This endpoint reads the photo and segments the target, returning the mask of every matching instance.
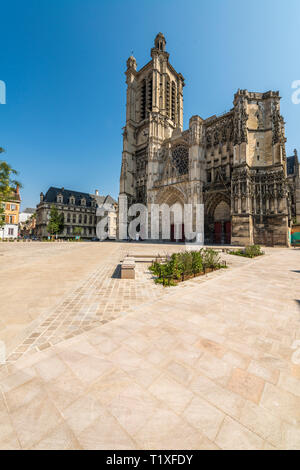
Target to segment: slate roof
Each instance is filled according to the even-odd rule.
[[[75,198],[75,205],[81,206],[81,199],[85,198],[86,202],[86,207],[91,207],[92,201],[96,200],[99,206],[105,202],[111,204],[117,203],[110,195],[104,196],[99,196],[77,191],[69,190],[61,188],[50,187],[46,193],[44,197],[43,202],[52,203],[57,203],[57,196],[62,193],[63,199],[63,204],[69,204],[69,201],[72,196]]]
[[[33,208],[27,208],[22,211],[22,212],[27,214],[31,214],[35,213],[35,209]]]
[[[97,202],[98,206],[100,206],[105,203],[106,204],[116,204],[116,202],[110,195],[104,196],[91,195]]]

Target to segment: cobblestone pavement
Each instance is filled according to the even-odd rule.
[[[53,345],[91,329],[100,324],[104,324],[132,311],[137,305],[159,297],[167,293],[162,286],[154,284],[151,274],[148,270],[149,263],[136,262],[136,280],[123,280],[119,279],[120,261],[128,254],[135,254],[150,255],[165,254],[184,249],[184,245],[155,245],[110,243],[106,246],[110,257],[99,258],[98,267],[85,277],[76,287],[66,294],[54,308],[48,309],[27,326],[18,337],[17,345],[9,352],[7,361],[12,362],[18,359],[23,355],[34,351],[47,349]],[[54,247],[35,245],[30,252],[30,262],[49,251],[52,257],[61,251],[77,249],[74,244],[58,244]],[[22,250],[22,246],[18,245],[15,250]],[[97,252],[97,246],[95,246],[95,255]],[[13,251],[10,255],[13,261]],[[26,258],[23,263],[26,265]]]
[[[35,325],[39,323],[40,318],[44,315],[49,315],[63,299],[103,264],[108,263],[115,247],[113,242],[104,244],[96,243],[44,243],[36,242],[14,243],[0,243],[0,282],[1,286],[0,295],[0,340],[5,341],[9,354],[25,338]]]
[[[24,340],[8,358],[8,362],[14,361],[31,350],[43,350],[53,345],[91,329],[100,324],[104,324],[115,319],[124,312],[129,312],[137,305],[148,300],[156,298],[162,294],[163,287],[154,285],[151,274],[148,270],[148,264],[143,263],[137,264],[136,280],[119,280],[119,273],[120,249],[110,257],[109,263],[103,264],[84,280],[79,286],[66,296],[54,310],[43,316],[38,325],[34,324]]]
[[[153,281],[152,276],[148,269],[149,263],[141,262],[136,262],[136,280],[125,280],[119,278],[120,262],[126,254],[161,255],[184,249],[184,246],[178,245],[165,246],[134,244],[128,245],[116,244],[116,248],[111,254],[109,259],[99,263],[99,267],[84,279],[76,288],[66,295],[54,309],[47,311],[25,329],[22,340],[8,356],[7,361],[13,362],[25,354],[44,350],[55,344],[113,320],[120,316],[132,312],[138,305],[162,296],[166,294],[168,289],[164,289],[161,285],[156,285]],[[208,276],[202,279],[194,280],[194,282],[204,282]],[[239,259],[232,264],[239,264]],[[185,287],[190,284],[184,283]]]
[[[275,249],[268,251],[266,256],[253,260],[246,260],[235,257],[235,268],[212,273],[206,279],[200,278],[163,291],[163,296],[142,303],[129,313],[40,351],[32,351],[0,369],[0,448],[11,449],[282,449],[300,449],[300,339],[299,272],[300,250]]]

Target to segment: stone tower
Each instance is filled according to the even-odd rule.
[[[161,32],[155,38],[150,61],[138,71],[135,58],[131,56],[127,62],[126,78],[127,88],[126,121],[124,132],[119,201],[126,196],[128,204],[141,203],[148,206],[148,217],[151,211],[152,204],[172,206],[179,204],[183,207],[188,204],[193,204],[192,225],[204,207],[204,238],[206,243],[246,245],[255,243],[265,245],[289,245],[288,235],[292,217],[297,217],[300,205],[299,180],[297,176],[298,160],[293,166],[294,170],[287,179],[287,163],[285,147],[285,123],[280,111],[280,98],[278,90],[262,93],[240,90],[235,94],[232,109],[220,115],[213,115],[204,119],[198,115],[190,117],[188,129],[183,130],[183,94],[184,78],[169,64],[169,55],[166,51],[166,40]],[[170,219],[172,241],[187,239],[188,225],[184,220],[181,230],[185,237],[175,234],[175,227],[181,224]]]
[[[284,120],[280,113],[280,99],[279,92],[271,91],[264,93],[250,92],[246,90],[240,90],[235,94],[233,117],[234,121],[233,162],[231,186],[231,203],[232,243],[241,244],[257,243],[262,244],[288,244],[288,204],[286,180],[286,172],[285,133]]]
[[[160,33],[155,37],[154,46],[151,50],[151,60],[138,71],[135,58],[131,56],[127,61],[126,80],[127,86],[126,123],[123,134],[123,147],[120,183],[120,196],[126,194],[129,205],[136,202],[147,204],[147,189],[152,188],[153,182],[158,171],[158,160],[157,153],[162,142],[170,137],[176,128],[182,132],[183,122],[183,93],[184,79],[182,75],[176,72],[169,62],[169,55],[166,51],[166,42],[164,34]]]

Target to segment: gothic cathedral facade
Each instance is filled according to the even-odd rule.
[[[205,243],[224,243],[238,245],[252,244],[275,245],[288,245],[288,230],[291,220],[291,187],[287,184],[285,124],[280,112],[280,99],[279,92],[270,91],[261,93],[238,90],[234,97],[232,109],[225,114],[204,119],[197,115],[190,118],[188,130],[183,130],[183,97],[184,77],[170,65],[164,36],[159,32],[151,50],[151,60],[139,70],[133,55],[127,61],[126,79],[127,87],[126,123],[124,129],[122,163],[120,181],[120,196],[127,195],[128,203],[159,204],[204,204]]]

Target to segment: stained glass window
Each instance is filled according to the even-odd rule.
[[[188,173],[189,169],[189,165],[188,161],[189,159],[188,152],[188,148],[183,145],[179,145],[174,148],[172,152],[172,156],[173,162],[179,174],[180,175],[184,175]]]

